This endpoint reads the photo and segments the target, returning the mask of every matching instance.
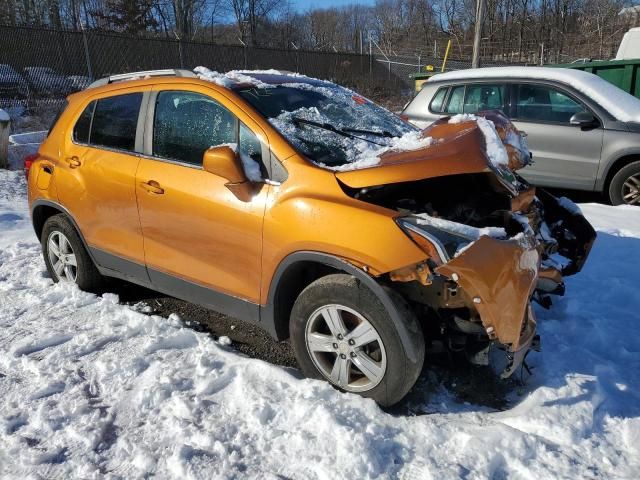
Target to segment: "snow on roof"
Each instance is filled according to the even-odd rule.
[[[297,79],[305,79],[310,78],[297,73],[272,69],[266,70],[234,70],[224,73],[211,70],[203,66],[197,66],[194,71],[200,79],[212,82],[227,88],[232,88],[238,85],[252,85],[258,88],[268,88],[274,86],[274,83],[262,81],[261,77],[294,77]]]
[[[569,85],[592,99],[620,121],[626,121],[640,122],[640,100],[603,79],[593,74],[579,70],[564,68],[536,67],[511,66],[509,67],[491,67],[475,69],[460,70],[434,75],[430,81],[462,80],[488,78],[523,78],[551,80]]]
[[[267,83],[262,82],[251,76],[246,75],[246,73],[235,70],[224,73],[214,71],[202,66],[197,66],[194,71],[200,79],[212,82],[218,85],[229,88],[239,84],[250,84],[260,88],[265,88],[269,86]]]

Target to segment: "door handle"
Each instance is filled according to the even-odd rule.
[[[69,157],[65,158],[65,160],[69,165],[70,168],[76,168],[80,166],[81,166],[81,162],[79,158],[76,156],[71,156],[73,157]]]
[[[160,187],[159,183],[157,181],[151,180],[147,182],[142,182],[140,185],[143,189],[150,193],[155,194],[162,194],[164,193],[164,189]]]

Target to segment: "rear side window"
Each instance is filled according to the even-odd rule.
[[[94,101],[88,105],[78,119],[74,127],[73,132],[73,138],[75,142],[83,144],[89,144],[89,139],[91,124],[92,117],[96,102]]]
[[[430,110],[435,113],[439,113],[443,111],[443,107],[444,101],[447,91],[447,87],[439,89],[436,93],[431,102],[430,106]]]
[[[121,95],[98,100],[95,107],[89,140],[90,145],[100,146],[122,150],[133,151],[135,147],[135,140],[138,116],[142,99],[142,93],[134,93]]]
[[[209,97],[196,93],[181,91],[163,91],[158,94],[155,108],[153,138],[153,156],[176,160],[195,165],[202,165],[204,152],[210,147],[228,143],[237,143],[237,122],[235,116],[222,106]]]

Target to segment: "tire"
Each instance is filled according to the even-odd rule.
[[[297,361],[302,371],[307,377],[326,380],[339,390],[353,392],[373,399],[382,406],[390,406],[400,401],[414,385],[422,369],[425,352],[425,342],[419,322],[405,301],[391,289],[387,290],[401,315],[403,326],[410,332],[409,339],[416,353],[416,359],[411,361],[402,342],[397,328],[380,299],[361,282],[352,276],[344,274],[333,274],[321,278],[308,285],[297,298],[290,315],[290,329],[291,341]],[[342,328],[343,334],[336,334]],[[331,322],[335,328],[328,327]]]
[[[640,206],[640,161],[635,161],[623,167],[613,176],[609,185],[609,189],[608,193],[609,199],[612,205],[630,204]],[[632,188],[637,186],[636,195]],[[624,199],[626,195],[628,198]]]
[[[41,238],[41,242],[44,259],[48,272],[55,283],[63,281],[73,282],[82,290],[93,292],[98,291],[102,285],[103,279],[90,257],[78,233],[67,217],[63,214],[58,214],[47,219],[43,227]],[[56,253],[56,247],[65,257],[63,262],[58,263],[59,257]],[[56,270],[62,264],[63,268]]]

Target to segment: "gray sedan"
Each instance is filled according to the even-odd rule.
[[[403,117],[420,127],[424,127],[439,118],[459,114],[472,114],[483,110],[501,109],[519,129],[525,133],[535,163],[518,172],[530,182],[539,186],[567,188],[603,192],[614,205],[623,203],[640,205],[640,100],[592,74],[576,70],[536,67],[497,67],[457,71],[436,75],[424,84],[423,88],[402,112]]]

